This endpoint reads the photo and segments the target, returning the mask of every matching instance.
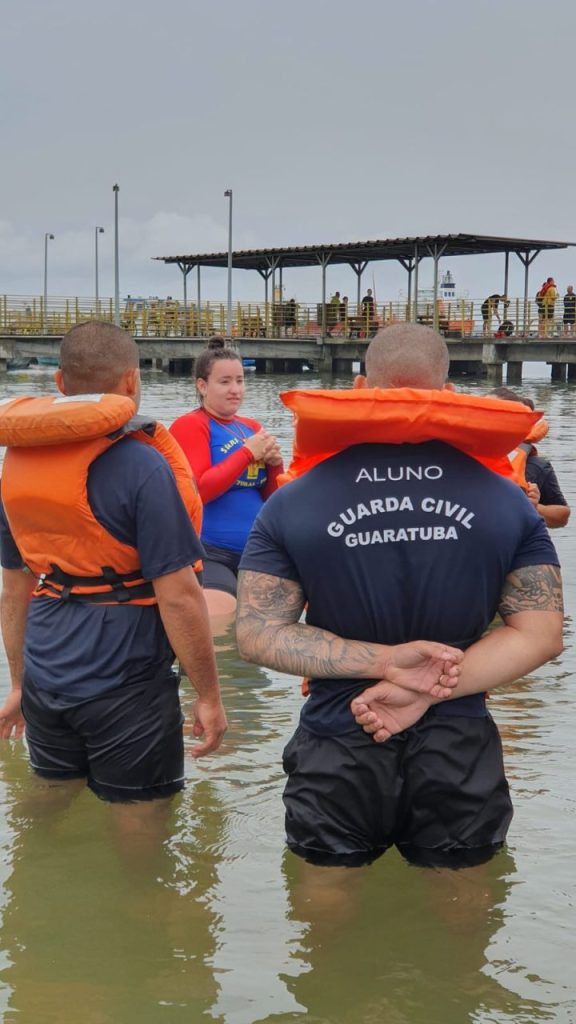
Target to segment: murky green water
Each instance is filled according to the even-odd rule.
[[[188,759],[188,788],[156,823],[156,834],[119,825],[113,809],[83,790],[71,798],[38,783],[30,774],[22,744],[6,744],[0,749],[2,1020],[9,1024],[190,1024],[205,1019],[230,1024],[500,1024],[504,1022],[576,1022],[575,941],[576,770],[574,708],[575,522],[554,534],[564,566],[567,604],[566,651],[560,660],[490,702],[501,727],[516,810],[507,851],[484,867],[456,873],[411,869],[393,852],[364,871],[330,872],[310,868],[283,852],[280,753],[297,717],[300,703],[297,680],[244,665],[230,640],[219,653],[219,665],[231,727],[221,753],[199,764]],[[543,447],[554,463],[568,499],[576,507],[574,388],[532,380],[523,389],[550,413],[551,433]],[[277,433],[288,452],[291,423],[277,400],[277,388],[314,382],[309,374],[302,378],[249,378],[245,408]],[[193,397],[191,382],[150,373],[146,378],[144,408],[167,422],[190,407]],[[3,394],[43,390],[50,376],[40,372],[10,376]],[[7,688],[6,666],[1,661],[0,686]]]

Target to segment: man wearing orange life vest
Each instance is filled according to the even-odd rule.
[[[550,462],[539,456],[535,446],[548,432],[548,426],[543,418],[516,450],[515,458],[522,460],[524,475],[528,486],[527,492],[535,507],[550,529],[560,528],[566,526],[570,517],[571,510],[561,489],[555,472]],[[510,401],[519,402],[534,410],[534,402],[517,394],[506,387],[498,387],[491,392],[493,396]]]
[[[2,629],[13,689],[0,712],[0,737],[20,736],[25,725],[32,767],[40,776],[61,781],[82,778],[101,799],[117,802],[151,801],[169,796],[183,787],[183,737],[177,678],[171,669],[175,653],[197,692],[193,733],[202,739],[193,752],[198,758],[218,748],[226,728],[205,601],[193,569],[203,552],[190,518],[195,502],[188,467],[177,445],[163,428],[135,416],[141,395],[137,345],[127,332],[106,323],[89,322],[73,329],[63,338],[57,384],[65,399],[17,400],[0,409],[0,442],[9,444],[3,473],[0,542],[3,580]],[[99,425],[109,414],[117,418],[109,426]]]
[[[289,849],[312,864],[358,866],[369,863],[394,844],[411,863],[458,868],[485,862],[503,845],[512,813],[498,732],[486,708],[485,692],[533,670],[562,650],[562,592],[557,556],[543,523],[520,488],[472,457],[475,433],[481,455],[504,457],[533,421],[507,403],[456,395],[454,403],[443,389],[449,363],[447,345],[435,331],[415,325],[398,325],[379,332],[366,351],[366,392],[302,392],[295,447],[305,472],[274,493],[258,516],[240,564],[237,634],[241,654],[248,660],[310,679],[310,694],[301,711],[300,724],[284,751],[286,826]],[[424,678],[433,671],[432,651],[418,644],[418,636],[465,651],[461,665],[455,667],[456,687],[434,694]],[[485,633],[498,610],[505,625]],[[381,681],[365,690],[367,676]],[[499,415],[499,428],[493,429],[492,412]],[[460,431],[469,447],[458,449]],[[440,669],[438,682],[450,682]],[[306,623],[299,622],[306,605]]]

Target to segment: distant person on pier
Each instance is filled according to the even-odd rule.
[[[366,315],[367,311],[371,318],[374,310],[375,301],[373,296],[372,289],[368,288],[366,293],[361,301],[362,312]]]
[[[204,506],[204,516],[201,537],[206,554],[204,561],[204,589],[209,611],[217,628],[225,626],[235,611],[238,566],[249,532],[262,504],[277,487],[277,477],[283,469],[281,453],[276,439],[255,420],[237,416],[245,394],[244,374],[241,358],[236,350],[226,347],[222,337],[213,337],[195,362],[196,386],[201,407],[178,418],[169,429],[182,448],[193,470]]]
[[[501,323],[501,318],[499,310],[499,306],[500,302],[506,303],[506,296],[499,293],[494,293],[486,298],[481,305],[481,312],[483,324],[483,334],[486,336],[492,334],[492,321],[495,316],[499,326]]]
[[[574,335],[576,319],[576,296],[572,285],[568,285],[566,293],[563,298],[563,327],[565,335]]]
[[[548,527],[552,529],[567,526],[571,510],[561,489],[554,469],[548,460],[539,456],[533,440],[529,436],[519,448],[517,455],[525,462],[524,473],[527,482],[531,487],[528,496]],[[529,398],[522,397],[506,387],[498,387],[490,393],[495,397],[510,401],[519,402],[534,410],[534,402]],[[540,438],[546,435],[548,428],[537,432]]]
[[[286,336],[290,332],[291,337],[295,334],[295,330],[297,325],[297,306],[296,301],[293,296],[286,303],[284,309],[284,321]]]
[[[340,291],[336,291],[331,297],[328,305],[327,314],[327,325],[328,329],[334,328],[339,320],[339,314],[341,303]]]
[[[549,277],[540,290],[542,325],[541,332],[544,337],[550,336],[552,332],[555,312],[555,304],[558,297],[558,293],[553,276]]]
[[[371,330],[375,329],[376,323],[375,315],[376,311],[375,302],[372,289],[368,288],[366,293],[361,302],[361,310],[363,325],[366,329],[366,333],[369,334]]]

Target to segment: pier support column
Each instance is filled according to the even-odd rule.
[[[490,384],[501,385],[503,378],[503,368],[501,363],[491,363],[486,365],[486,376],[487,380]]]
[[[0,358],[0,373],[6,373],[7,369],[7,358]]]
[[[329,344],[325,343],[319,347],[319,357],[317,361],[318,372],[331,374],[333,371],[333,361],[332,346]]]
[[[275,361],[271,359],[265,359],[265,373],[269,374],[273,374],[275,371]]]
[[[565,382],[567,375],[567,363],[551,363],[551,380],[555,382]]]
[[[507,365],[506,380],[508,384],[521,384],[522,380],[522,372],[523,366],[522,362],[509,362]]]
[[[482,347],[482,362],[486,369],[486,374],[488,382],[500,385],[502,381],[503,372],[502,354],[494,343],[485,343]]]
[[[576,364],[569,363],[567,366],[567,380],[570,382],[576,380]]]

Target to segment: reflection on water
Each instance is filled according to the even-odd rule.
[[[121,828],[113,810],[85,791],[68,794],[32,779],[21,744],[0,747],[2,994],[4,1024],[187,1024],[203,1019],[225,1024],[447,1024],[551,1021],[566,1024],[576,1021],[576,994],[573,981],[574,941],[575,756],[572,732],[573,620],[567,619],[565,655],[529,681],[521,681],[490,700],[500,726],[516,809],[508,850],[486,866],[456,873],[414,869],[392,851],[369,869],[341,872],[309,867],[283,851],[281,751],[297,717],[301,699],[297,680],[246,665],[237,656],[232,635],[219,640],[218,662],[231,726],[221,753],[201,763],[187,759],[188,787],[155,823],[161,844],[142,827]],[[551,417],[551,434],[545,443],[569,500],[576,506],[572,428],[573,389],[533,380],[523,388]],[[287,455],[290,447],[291,421],[277,399],[278,387],[319,384],[308,375],[304,378],[249,378],[246,410],[278,434]],[[144,409],[169,422],[193,403],[192,381],[151,373],[146,377]],[[576,609],[573,526],[554,535],[564,566],[570,617]],[[48,377],[41,372],[10,376],[9,394],[44,390]],[[5,690],[8,676],[2,660],[0,682]],[[184,706],[193,698],[185,687]]]

